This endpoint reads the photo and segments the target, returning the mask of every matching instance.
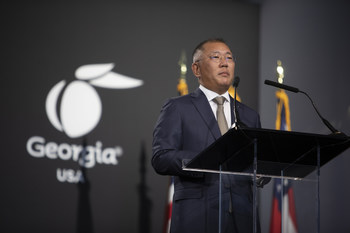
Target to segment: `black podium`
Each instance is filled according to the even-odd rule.
[[[322,135],[287,131],[283,131],[264,129],[241,128],[237,129],[231,129],[211,145],[190,161],[183,161],[183,169],[188,171],[209,172],[220,174],[220,179],[223,174],[251,176],[253,181],[253,208],[254,221],[252,224],[253,232],[257,232],[257,181],[268,178],[274,178],[298,180],[304,180],[311,173],[316,173],[317,196],[317,232],[320,232],[319,184],[320,168],[328,162],[350,147],[350,138],[342,134]],[[218,232],[221,233],[220,222],[221,217],[219,215],[219,227]]]

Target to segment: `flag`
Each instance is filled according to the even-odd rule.
[[[286,179],[274,179],[274,189],[273,194],[272,209],[270,223],[270,233],[298,233],[297,224],[295,206],[293,189],[292,187],[292,183]],[[287,95],[284,90],[276,90],[277,106],[276,129],[290,131],[291,127],[289,105],[289,100]],[[283,182],[283,184],[280,183]]]
[[[185,78],[181,78],[180,77],[179,82],[177,86],[177,88],[179,95],[182,95],[180,96],[188,94],[188,87],[186,81],[186,79]]]
[[[228,90],[228,91],[232,98],[234,98],[235,94],[235,88],[231,85],[229,89]],[[236,95],[237,101],[241,101],[241,99],[238,94],[238,92]]]
[[[297,233],[298,231],[297,227],[296,214],[294,200],[294,196],[291,182],[286,179],[275,179],[274,184],[274,192],[272,208],[272,212],[270,226],[270,233]],[[283,215],[283,227],[281,219]],[[284,181],[282,186],[281,181]]]
[[[275,127],[278,130],[282,130],[291,131],[290,113],[289,106],[289,100],[288,96],[285,91],[281,89],[281,90],[276,91],[277,105],[277,113]]]
[[[169,233],[170,231],[171,218],[172,210],[172,206],[174,191],[174,179],[175,178],[171,177],[169,183],[169,188],[168,192],[167,203],[165,213],[165,219],[163,228],[163,232],[165,233]]]

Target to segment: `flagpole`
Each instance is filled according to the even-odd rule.
[[[285,220],[284,222],[285,216],[285,204],[284,206],[285,201],[284,192],[285,192],[284,185],[284,173],[282,169],[281,172],[281,233],[285,233],[284,230]],[[282,66],[282,62],[279,60],[277,60],[277,69],[276,67],[277,75],[277,82],[281,84],[283,84],[284,76],[284,70]],[[285,104],[280,102],[279,104],[281,108],[280,107],[280,111],[282,111],[282,105]],[[281,126],[281,124],[280,126],[281,121],[280,119],[279,126],[278,126],[280,130]],[[280,88],[279,92],[283,91]],[[279,116],[282,116],[280,115],[282,114],[278,113]],[[277,91],[276,94],[277,96]]]
[[[186,54],[185,50],[182,50],[181,53],[181,55],[178,63],[180,67],[180,76],[179,81],[177,87],[178,92],[180,96],[182,96],[188,94],[188,87],[186,82],[186,78],[187,68],[186,63],[187,59],[186,58]]]
[[[270,233],[297,233],[298,231],[297,223],[294,205],[294,197],[293,192],[292,185],[289,180],[284,178],[284,170],[281,170],[280,178],[275,180],[274,185],[274,189],[272,209],[271,215],[270,226]],[[276,107],[276,116],[275,129],[280,130],[291,131],[290,113],[289,104],[289,99],[287,94],[282,88],[276,91],[277,104]],[[284,78],[284,68],[282,67],[282,63],[279,59],[277,62],[276,74],[276,78],[278,83],[283,84]]]
[[[186,58],[186,54],[185,50],[182,50],[178,64],[180,67],[180,78],[178,79],[177,90],[179,95],[182,96],[188,94],[188,87],[186,82],[186,78],[187,68],[186,63],[187,59]],[[170,177],[169,181],[168,194],[167,199],[168,201],[166,209],[166,213],[165,220],[163,228],[163,233],[169,233],[170,231],[171,220],[172,210],[172,206],[174,190],[174,181],[173,177]]]
[[[320,146],[318,143],[317,148],[317,232],[320,233]]]

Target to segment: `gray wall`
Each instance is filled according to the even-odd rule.
[[[274,128],[276,109],[275,89],[262,83],[266,79],[275,80],[276,60],[281,59],[285,70],[285,84],[297,87],[306,92],[312,97],[322,115],[327,119],[338,129],[349,135],[350,131],[350,95],[349,91],[350,83],[349,75],[350,33],[348,25],[350,21],[350,4],[346,1],[291,1],[266,0],[261,3],[260,22],[260,59],[259,106],[263,127],[268,128]],[[348,168],[350,163],[350,152],[349,150],[321,168],[321,195],[321,232],[350,232],[347,211],[350,207],[349,197],[350,193],[349,182],[350,172]],[[331,133],[322,123],[316,114],[306,96],[289,92],[292,130],[304,132],[326,134]],[[297,217],[300,225],[300,232],[309,232],[307,227],[314,224],[314,220],[305,214],[308,208],[315,208],[314,202],[309,202],[303,198],[309,189],[300,189],[296,187],[295,192]],[[264,230],[268,230],[268,222],[271,203],[271,187],[267,187],[261,194],[262,217],[265,221]]]

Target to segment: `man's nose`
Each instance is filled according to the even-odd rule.
[[[220,56],[220,66],[228,66],[228,62],[226,58],[227,57],[222,56],[221,58]]]

